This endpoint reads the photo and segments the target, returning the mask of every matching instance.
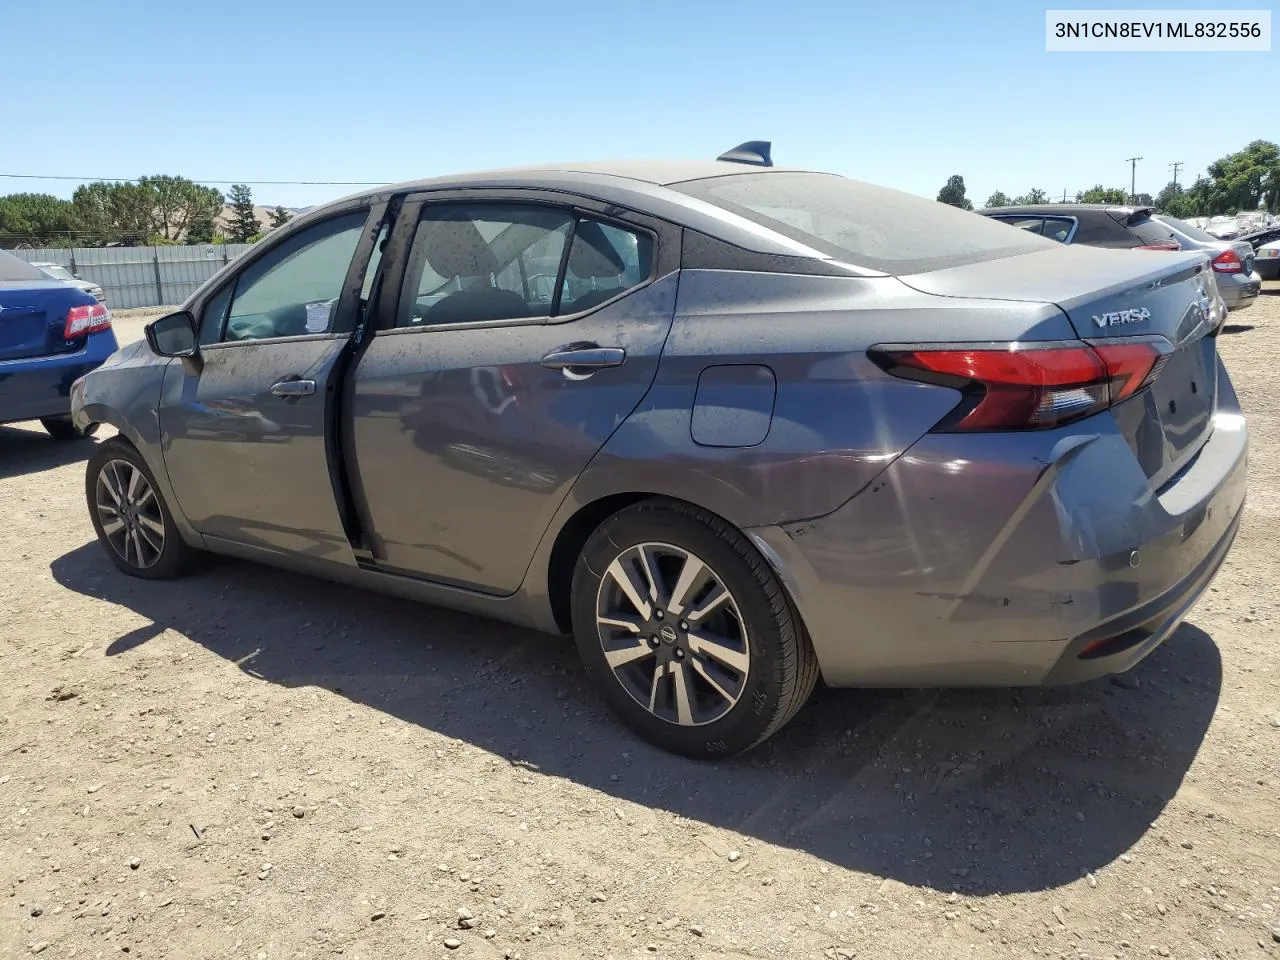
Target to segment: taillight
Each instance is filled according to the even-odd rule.
[[[1135,395],[1154,381],[1173,349],[1169,341],[1157,337],[1142,340],[964,345],[932,347],[874,347],[870,352],[871,359],[889,373],[900,378],[952,387],[964,393],[964,400],[934,431],[994,431],[1049,428],[1089,416]]]
[[[1212,266],[1213,270],[1220,273],[1240,273],[1243,269],[1243,264],[1239,257],[1234,250],[1229,249],[1224,251],[1212,260]]]
[[[110,316],[104,304],[100,303],[89,305],[81,305],[70,308],[65,321],[64,338],[70,340],[106,329],[111,326]]]
[[[1180,244],[1174,240],[1171,240],[1138,246],[1136,249],[1153,251],[1177,251],[1181,250]]]

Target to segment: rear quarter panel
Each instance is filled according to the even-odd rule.
[[[853,497],[957,403],[957,391],[890,378],[867,358],[867,349],[875,344],[973,339],[980,330],[983,338],[1057,339],[1074,335],[1063,313],[1051,305],[937,297],[915,292],[893,278],[841,278],[686,269],[681,275],[676,315],[652,390],[582,474],[570,497],[569,509],[618,492],[644,492],[670,496],[703,505],[743,529],[826,515]],[[694,439],[693,414],[701,375],[709,368],[737,365],[765,367],[774,375],[760,382],[775,393],[767,429],[740,431],[744,418],[759,418],[761,405],[754,393],[719,392],[713,409],[699,409],[698,441]],[[722,416],[725,436],[748,436],[754,443],[707,445],[707,424]]]

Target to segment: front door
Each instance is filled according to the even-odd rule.
[[[386,297],[379,329],[359,361],[351,382],[350,456],[373,559],[381,567],[501,595],[518,589],[537,544],[577,476],[648,391],[673,317],[677,274],[659,269],[675,256],[659,231],[562,205],[495,201],[428,201],[399,245],[408,246],[398,298]]]
[[[166,373],[160,413],[166,467],[181,509],[203,535],[275,551],[306,554],[318,559],[354,563],[338,504],[330,463],[335,371],[349,344],[360,299],[352,287],[364,273],[381,210],[363,208],[333,217],[293,234],[254,260],[205,301],[199,315],[199,362],[174,362]]]

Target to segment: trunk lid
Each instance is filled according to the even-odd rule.
[[[1243,272],[1246,276],[1253,273],[1256,253],[1251,243],[1241,240],[1231,241],[1229,245],[1239,258],[1243,266]]]
[[[37,282],[0,280],[0,361],[24,359],[74,351],[83,343],[83,339],[67,341],[64,336],[66,316],[72,305],[94,303],[94,297],[58,281]]]
[[[1187,464],[1208,438],[1217,394],[1217,356],[1215,286],[1205,251],[1171,253],[1072,246],[900,278],[915,289],[941,296],[974,297],[1053,303],[1065,313],[1078,337],[1088,341],[1160,336],[1174,347],[1152,387],[1111,410],[1153,486],[1158,489]]]

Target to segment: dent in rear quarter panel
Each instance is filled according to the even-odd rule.
[[[111,425],[140,452],[152,473],[184,540],[198,547],[204,542],[184,515],[170,483],[162,452],[159,411],[166,375],[171,366],[182,362],[156,356],[144,341],[140,340],[117,351],[101,366],[86,376],[78,392],[73,392],[73,416],[78,424],[93,422]]]
[[[612,494],[635,491],[672,496],[698,504],[745,528],[828,514],[855,495],[956,405],[957,391],[891,378],[866,358],[873,343],[972,339],[980,328],[985,338],[1053,339],[1073,335],[1064,315],[1051,305],[964,300],[923,295],[890,278],[841,278],[703,270],[682,271],[675,318],[652,389],[577,481],[568,508]],[[770,368],[776,381],[776,395],[766,436],[749,446],[708,446],[695,442],[691,421],[700,376],[708,367],[749,363]],[[758,396],[743,393],[744,415],[758,414]],[[733,403],[731,391],[718,403]],[[735,411],[721,407],[726,420]]]
[[[790,572],[827,681],[835,685],[1023,685],[1044,681],[1070,640],[1153,601],[1190,575],[1233,528],[1243,503],[1245,437],[1229,386],[1215,416],[1221,426],[1177,489],[1157,495],[1109,412],[1054,431],[978,435],[934,434],[922,438],[861,494],[829,516],[752,533],[780,556]]]

